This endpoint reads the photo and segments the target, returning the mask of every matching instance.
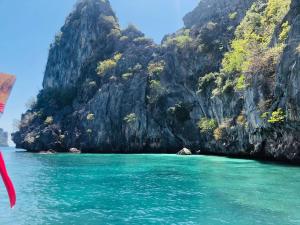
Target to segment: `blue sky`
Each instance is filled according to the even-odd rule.
[[[21,115],[26,109],[25,105],[28,100],[36,95],[42,86],[43,75],[47,59],[49,47],[55,35],[63,24],[66,17],[73,8],[76,0],[0,0],[0,72],[15,74],[17,77],[17,81],[6,109],[5,113],[0,120],[0,127],[10,132],[13,132],[13,121],[20,118]],[[193,9],[200,0],[110,0],[112,6],[118,17],[122,28],[131,23],[135,25],[149,37],[159,43],[163,36],[166,34],[174,32],[183,26],[182,18],[185,14]]]

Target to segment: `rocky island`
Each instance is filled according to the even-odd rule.
[[[8,147],[8,133],[4,131],[4,130],[0,128],[0,147]]]
[[[19,131],[13,134],[13,139],[17,146],[33,152],[50,149],[60,152],[65,152],[75,147],[83,152],[102,153],[175,153],[184,147],[191,149],[193,153],[212,154],[300,162],[300,0],[201,0],[198,6],[184,17],[184,27],[173,34],[166,35],[161,44],[155,43],[132,25],[122,30],[108,0],[80,0],[51,45],[42,88],[36,102],[22,117]]]

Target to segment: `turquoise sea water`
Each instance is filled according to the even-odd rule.
[[[52,155],[42,155],[16,152],[5,148],[3,152],[11,176],[15,184],[17,192],[17,205],[11,211],[4,187],[0,182],[0,225],[31,225],[82,224],[86,225],[111,224],[194,224],[209,225],[220,224],[239,225],[267,224],[277,225],[300,224],[300,167],[292,167],[247,160],[231,159],[218,157],[196,156],[188,157],[172,155],[70,155],[66,154]]]

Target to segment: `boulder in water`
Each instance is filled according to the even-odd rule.
[[[54,154],[57,152],[55,150],[51,149],[44,151],[40,151],[39,154]]]
[[[187,149],[188,148],[184,148],[178,152],[177,155],[192,155],[192,154],[191,150]]]
[[[70,147],[69,152],[75,154],[79,154],[82,152],[76,148],[71,148]]]

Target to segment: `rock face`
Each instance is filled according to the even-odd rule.
[[[272,39],[267,48],[272,49],[282,38],[282,27],[288,22],[290,30],[283,46],[283,52],[270,75],[263,68],[249,73],[249,85],[241,91],[232,90],[229,84],[231,73],[223,77],[214,73],[222,74],[224,55],[232,50],[231,41],[240,34],[236,29],[239,25],[247,22],[247,16],[257,15],[268,7],[269,1],[247,0],[202,0],[195,10],[184,17],[185,27],[173,34],[165,36],[160,46],[154,43],[132,25],[122,31],[108,1],[98,0],[82,0],[77,3],[76,9],[72,12],[51,46],[43,84],[43,89],[40,93],[36,105],[22,116],[21,129],[12,136],[17,146],[33,151],[52,149],[63,152],[75,147],[85,152],[158,153],[176,153],[185,146],[193,150],[201,149],[201,153],[267,158],[297,162],[300,160],[299,140],[300,104],[299,54],[300,34],[300,10],[298,1],[292,1],[290,8],[274,29]],[[268,102],[266,108],[270,113],[282,108],[285,123],[271,124],[262,119],[261,102]],[[216,85],[221,79],[224,85],[222,93],[215,94]],[[266,67],[271,67],[269,60]]]
[[[187,14],[184,18],[184,23],[187,28],[191,28],[195,26],[203,26],[203,24],[210,22],[214,20],[218,20],[224,24],[228,25],[231,19],[227,16],[232,13],[237,13],[235,22],[240,22],[245,15],[245,10],[249,9],[252,4],[253,4],[254,0],[234,0],[230,1],[226,0],[212,0],[208,1],[206,0],[204,1],[200,1],[199,5],[191,12]]]
[[[0,147],[8,147],[8,133],[6,132],[4,132],[4,130],[0,128]]]
[[[84,0],[86,1],[79,1],[76,6],[76,10],[69,15],[64,26],[62,27],[60,32],[55,36],[55,40],[50,49],[48,62],[46,68],[43,84],[43,88],[63,88],[74,87],[81,75],[81,70],[92,56],[99,55],[99,57],[104,59],[109,56],[105,54],[112,46],[109,45],[110,33],[113,29],[118,29],[117,20],[109,4],[104,1]]]

